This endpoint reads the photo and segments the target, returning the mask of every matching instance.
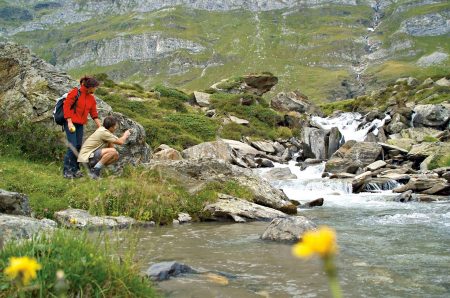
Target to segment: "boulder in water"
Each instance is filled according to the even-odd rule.
[[[301,216],[291,216],[293,217],[274,219],[266,229],[260,238],[264,240],[281,241],[285,241],[292,242],[300,240],[303,234],[307,231],[316,229],[317,226],[311,221],[305,217]]]
[[[300,205],[300,208],[310,208],[319,206],[323,206],[324,202],[324,200],[323,198],[319,198],[314,200]]]
[[[168,261],[166,262],[162,262],[154,264],[149,267],[145,273],[146,276],[155,281],[161,281],[170,279],[170,277],[175,277],[181,274],[188,273],[192,274],[199,273],[193,269],[189,266],[175,261]]]
[[[377,160],[381,155],[382,151],[382,147],[376,143],[364,142],[357,143],[353,141],[349,141],[344,144],[339,150],[335,152],[330,160],[327,161],[325,168],[325,172],[336,173],[344,172],[351,173],[355,173],[358,168],[367,166]]]
[[[82,229],[86,228],[91,229],[100,229],[127,228],[133,225],[137,224],[137,221],[129,217],[123,216],[116,216],[118,217],[110,216],[94,216],[90,215],[87,211],[79,209],[67,209],[55,213],[55,218],[57,222],[64,226],[69,227],[73,227]]]
[[[297,176],[291,172],[291,170],[287,167],[283,168],[275,168],[268,171],[263,175],[263,177],[269,180],[280,180],[297,179]]]

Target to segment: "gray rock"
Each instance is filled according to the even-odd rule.
[[[448,123],[449,119],[450,113],[449,109],[445,106],[441,104],[435,105],[430,104],[428,105],[418,105],[413,109],[416,113],[414,119],[414,126],[417,127],[425,126],[428,127],[443,127]]]
[[[41,232],[46,232],[44,233],[52,232],[56,227],[56,223],[53,221],[48,219],[42,220],[35,219],[30,217],[1,214],[0,215],[0,239],[7,241],[16,239],[25,238],[29,239]]]
[[[207,93],[195,91],[194,94],[195,99],[197,103],[200,107],[208,107],[210,104],[210,99],[211,95]]]
[[[376,161],[372,163],[366,167],[367,169],[368,170],[373,172],[373,171],[377,170],[386,166],[387,164],[386,162],[382,160],[377,160],[379,161]]]
[[[273,142],[275,143],[272,143],[273,148],[274,148],[276,153],[279,154],[283,154],[286,149],[288,149],[283,146],[283,145],[278,142]]]
[[[269,225],[261,236],[261,239],[267,240],[278,241],[283,241],[294,242],[300,240],[302,236],[305,232],[309,230],[313,230],[317,228],[315,224],[311,221],[305,217],[301,216],[293,216],[288,218],[274,219]]]
[[[306,96],[297,91],[292,92],[287,93],[283,92],[277,94],[276,97],[271,100],[271,107],[277,110],[282,111],[295,111],[300,113],[304,113],[311,110],[312,105]]]
[[[188,223],[192,221],[192,217],[187,213],[179,213],[177,219],[179,223]]]
[[[328,151],[327,157],[331,157],[339,148],[342,145],[343,141],[342,135],[339,130],[338,128],[334,127],[330,130],[329,138]]]
[[[0,189],[0,213],[15,215],[19,215],[30,216],[31,214],[31,210],[29,206],[29,201],[26,195],[15,192],[11,192],[4,190]]]
[[[152,159],[159,160],[179,160],[184,159],[179,151],[169,147],[168,149],[160,150],[152,155]]]
[[[230,115],[229,118],[231,122],[241,125],[249,125],[250,122],[247,120],[243,119],[233,116]]]
[[[267,159],[263,158],[258,158],[260,159],[256,159],[255,161],[258,165],[259,167],[264,168],[273,168],[274,166],[273,162]]]
[[[305,127],[303,131],[304,133],[304,139],[306,144],[310,147],[313,154],[314,154],[314,158],[320,159],[324,159],[328,158],[328,131],[321,129],[315,128]]]
[[[393,192],[400,193],[407,192],[405,191],[411,190],[414,192],[422,192],[426,190],[430,189],[437,185],[448,185],[447,181],[444,179],[435,177],[425,176],[421,176],[417,177],[412,177],[407,184],[401,186],[393,190]],[[435,194],[439,194],[439,190],[438,193]]]
[[[436,85],[440,86],[449,87],[450,87],[450,80],[448,80],[445,78],[441,78],[440,80],[436,81]]]
[[[246,155],[254,157],[262,153],[253,147],[245,143],[233,140],[226,139],[222,139],[223,142],[227,144],[238,153],[238,155],[242,156],[246,156]]]
[[[234,153],[231,147],[226,143],[222,141],[215,141],[209,142],[202,143],[186,149],[182,151],[182,156],[187,159],[198,159],[211,158],[224,160],[230,162],[233,160]]]
[[[253,141],[255,142],[251,142],[251,145],[257,149],[264,152],[269,153],[271,154],[276,152],[276,151],[272,143],[267,141]]]
[[[87,211],[79,209],[67,209],[55,213],[55,218],[58,223],[66,227],[73,227],[82,229],[86,228],[91,229],[113,229],[115,228],[120,229],[127,228],[138,223],[137,221],[129,217],[123,216],[114,217],[112,216],[94,216],[90,215]]]
[[[170,279],[171,277],[175,277],[181,274],[187,273],[192,274],[198,273],[197,271],[186,265],[175,261],[170,261],[166,262],[162,262],[154,264],[149,267],[145,273],[147,277],[155,281],[161,281]]]
[[[433,52],[432,54],[424,56],[418,59],[417,64],[418,65],[424,67],[426,67],[434,65],[438,65],[446,61],[449,57],[447,53],[439,52]],[[424,85],[429,85],[433,83],[432,79],[430,83],[430,81],[423,82]]]
[[[256,204],[245,200],[222,194],[219,194],[219,198],[217,202],[208,205],[204,207],[203,211],[208,213],[207,219],[212,219],[221,221],[228,220],[232,220],[236,222],[245,222],[251,220],[258,220],[263,221],[281,217],[287,217],[284,213],[274,209]]]
[[[200,160],[160,161],[152,161],[144,166],[148,168],[160,171],[162,175],[177,180],[180,184],[185,186],[188,191],[194,193],[202,188],[206,183],[215,181],[216,182],[223,183],[231,180],[249,188],[253,193],[255,203],[273,208],[289,214],[295,214],[297,211],[296,207],[292,204],[284,193],[270,185],[270,183],[257,176],[252,170],[238,167],[222,160],[214,159],[204,159]]]
[[[380,156],[382,152],[382,146],[376,143],[366,142],[361,142],[357,143],[352,141],[348,141],[337,151],[333,155],[331,159],[327,161],[325,169],[326,172],[335,173],[347,172],[348,173],[356,173],[357,168],[366,166],[372,163],[377,160]]]
[[[300,208],[310,208],[319,206],[323,206],[324,202],[324,200],[323,198],[319,198],[314,200],[300,205]]]
[[[290,169],[286,167],[287,168],[275,168],[270,170],[265,173],[264,173],[263,177],[270,181],[275,180],[280,180],[297,179],[297,177],[296,175],[292,173]]]
[[[441,13],[432,13],[424,15],[415,16],[402,22],[400,26],[400,31],[408,34],[414,36],[433,36],[444,35],[450,32],[450,23],[448,22],[449,12],[443,12]]]

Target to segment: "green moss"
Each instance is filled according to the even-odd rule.
[[[432,136],[428,135],[424,137],[423,140],[425,142],[437,142],[440,140]]]
[[[130,261],[128,257],[121,257],[120,261],[111,257],[110,252],[106,245],[99,240],[89,240],[86,234],[81,234],[70,231],[59,231],[51,236],[43,235],[30,241],[8,242],[0,253],[0,268],[6,268],[9,262],[9,258],[24,256],[35,258],[42,267],[37,273],[37,277],[27,289],[22,292],[23,297],[67,297],[123,297],[154,297],[161,296],[153,289],[150,281],[141,277],[137,269]],[[18,295],[16,287],[4,275],[0,274],[0,297],[14,297]],[[55,282],[57,270],[63,270],[65,279],[60,281],[59,288]]]
[[[430,170],[442,167],[449,167],[450,165],[450,154],[436,154],[430,162],[428,168]]]

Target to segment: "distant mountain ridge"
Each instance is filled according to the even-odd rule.
[[[450,2],[435,0],[403,0],[381,1],[331,0],[308,1],[282,0],[263,1],[259,0],[180,0],[158,1],[129,0],[119,1],[56,0],[51,1],[0,1],[0,36],[26,45],[43,58],[76,76],[94,72],[106,72],[116,80],[125,80],[150,85],[162,83],[192,90],[204,89],[221,78],[239,75],[249,72],[271,71],[281,78],[276,91],[299,89],[315,100],[322,101],[350,98],[377,87],[380,83],[402,75],[445,74],[449,70]]]

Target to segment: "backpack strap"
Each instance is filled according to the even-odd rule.
[[[77,94],[75,98],[75,100],[72,106],[71,105],[71,109],[75,111],[75,110],[77,103],[78,100],[81,94],[81,92],[79,88],[77,88]]]

